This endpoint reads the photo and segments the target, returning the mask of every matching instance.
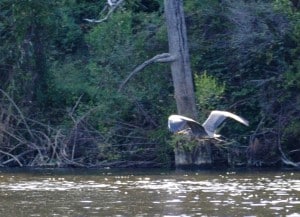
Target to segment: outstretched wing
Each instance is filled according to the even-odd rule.
[[[168,128],[171,132],[175,133],[180,131],[188,127],[187,126],[186,120],[185,120],[179,115],[171,115],[170,117],[169,115],[168,122]]]
[[[170,131],[174,133],[178,132],[187,128],[191,128],[193,134],[203,134],[204,131],[202,125],[196,121],[190,118],[184,116],[178,115],[170,115],[168,119],[168,127]]]
[[[227,117],[231,118],[247,126],[249,125],[248,121],[241,117],[232,113],[225,111],[220,111],[214,110],[216,111],[212,111],[207,119],[202,125],[205,129],[205,130],[209,132],[214,133],[215,131],[220,125]]]

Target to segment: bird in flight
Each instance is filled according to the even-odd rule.
[[[216,139],[222,135],[220,135],[216,134],[216,132],[217,128],[221,125],[226,118],[231,118],[247,126],[249,125],[248,121],[241,117],[232,113],[225,111],[221,111],[215,110],[210,113],[210,114],[206,121],[202,124],[190,118],[184,116],[178,115],[173,115],[169,116],[168,121],[168,128],[171,132],[175,133],[192,134],[193,137],[197,139],[209,139],[214,138]]]

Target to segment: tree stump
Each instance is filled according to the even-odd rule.
[[[175,153],[175,166],[178,167],[210,167],[212,164],[212,153],[211,145],[212,145],[209,141],[205,140],[201,141],[196,141],[191,145],[185,145],[188,143],[185,143],[177,142],[174,149]]]

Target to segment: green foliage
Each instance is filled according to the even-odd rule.
[[[199,142],[196,140],[192,140],[186,135],[182,135],[176,134],[174,135],[173,135],[169,142],[173,148],[178,147],[178,148],[182,148],[186,151],[191,152],[193,151],[195,147],[199,145]]]
[[[291,5],[291,1],[283,0],[277,0],[275,6],[276,10],[280,11],[288,16],[291,26],[290,31],[287,35],[286,40],[286,60],[288,63],[288,68],[284,71],[283,76],[281,88],[284,93],[280,99],[284,104],[286,121],[284,123],[284,128],[282,131],[282,144],[284,149],[288,151],[288,156],[293,160],[299,161],[299,154],[297,144],[299,144],[300,139],[299,135],[300,127],[298,118],[300,113],[300,99],[298,93],[300,89],[300,42],[300,11],[295,8]]]
[[[183,138],[171,137],[166,128],[166,119],[169,114],[176,112],[172,80],[168,64],[155,64],[147,67],[128,82],[122,91],[118,91],[121,84],[135,67],[159,53],[168,52],[168,46],[162,0],[148,1],[141,0],[125,1],[123,5],[112,13],[106,21],[98,24],[84,21],[85,18],[100,19],[106,15],[103,10],[106,1],[72,1],[2,0],[0,4],[0,88],[4,90],[19,107],[25,117],[36,120],[31,125],[33,132],[40,132],[40,126],[51,131],[48,141],[64,141],[61,146],[68,145],[68,138],[77,138],[71,143],[84,147],[86,139],[91,148],[80,149],[87,157],[81,158],[83,154],[75,157],[91,162],[111,160],[145,160],[170,165],[172,161],[173,145]],[[218,109],[237,111],[250,121],[250,128],[224,127],[223,132],[230,135],[234,133],[251,136],[264,135],[266,144],[273,145],[274,135],[282,136],[282,144],[286,150],[296,149],[294,145],[299,143],[299,121],[292,118],[300,115],[300,99],[298,93],[300,89],[300,14],[299,9],[294,8],[289,0],[260,1],[248,1],[188,0],[184,1],[191,59],[192,71],[199,72],[194,74],[197,103],[205,116],[207,110]],[[11,129],[22,129],[23,119],[18,121],[11,111],[10,102],[2,96],[1,101],[0,126],[7,126]],[[6,144],[0,142],[0,147],[13,148],[16,142],[12,137],[3,140]],[[187,142],[187,149],[191,149],[194,145]],[[97,136],[89,134],[94,130],[98,132]],[[91,153],[98,148],[97,157]],[[44,141],[47,130],[43,130]],[[51,161],[60,162],[57,157]],[[248,142],[243,138],[239,138],[244,143]],[[22,135],[22,130],[15,134]],[[35,158],[30,155],[27,159]],[[79,122],[82,128],[78,129]]]
[[[290,68],[284,75],[285,83],[285,87],[288,89],[295,91],[300,89],[300,60],[298,60],[294,62],[294,63]]]
[[[166,76],[162,71],[166,69],[164,65],[151,66],[132,79],[122,92],[118,91],[120,85],[136,65],[140,64],[152,55],[156,55],[166,41],[161,39],[166,29],[161,27],[161,20],[157,18],[157,14],[146,14],[142,13],[134,14],[126,9],[117,11],[105,22],[94,26],[85,35],[85,39],[88,49],[87,58],[80,59],[76,56],[65,58],[56,62],[52,69],[52,76],[53,91],[52,100],[61,107],[67,106],[70,111],[80,98],[80,102],[76,109],[75,113],[79,118],[89,112],[89,122],[105,136],[107,143],[117,148],[110,150],[114,157],[118,157],[123,160],[129,160],[136,159],[135,154],[129,155],[124,153],[139,153],[148,150],[137,146],[140,142],[139,137],[153,142],[148,144],[165,143],[166,129],[154,127],[165,125],[165,119],[170,109],[165,107],[173,99],[169,96],[171,87],[169,80],[170,75]],[[153,156],[156,152],[155,162],[170,162],[170,149],[166,146],[157,145]],[[168,88],[163,91],[161,87],[168,83]],[[129,143],[134,144],[129,146],[122,146]],[[160,45],[153,49],[154,44]],[[120,150],[125,154],[119,155]],[[163,41],[162,45],[157,41]],[[112,160],[113,156],[108,158]]]
[[[284,130],[285,137],[286,139],[291,138],[299,138],[300,134],[300,130],[299,132],[300,126],[300,121],[297,117],[297,119],[292,120],[290,123]]]
[[[204,71],[200,76],[196,74],[195,75],[194,80],[196,92],[195,93],[197,100],[199,104],[199,107],[208,110],[212,110],[216,108],[220,101],[223,94],[224,94],[225,88],[225,84],[219,84],[221,83],[217,81],[217,79],[212,76],[208,75],[206,71]]]
[[[100,63],[104,64],[108,62],[112,65],[118,63],[119,58],[124,58],[123,61],[125,60],[124,50],[128,49],[128,54],[132,53],[131,43],[129,43],[132,39],[132,34],[131,25],[132,17],[130,12],[119,12],[115,13],[113,17],[106,23],[97,26],[91,31],[87,37],[88,43],[92,45],[91,50],[94,55],[100,55],[100,60],[99,58]],[[120,64],[124,64],[122,61]]]

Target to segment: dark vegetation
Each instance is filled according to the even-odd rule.
[[[166,124],[168,115],[176,112],[172,81],[169,64],[160,63],[152,64],[131,79],[120,92],[119,87],[133,69],[146,60],[160,53],[168,52],[168,46],[162,0],[134,0],[126,1],[104,22],[97,24],[84,21],[85,18],[100,18],[106,15],[102,11],[107,1],[85,0],[59,1],[33,0],[1,0],[0,8],[0,166],[122,166],[167,167],[172,165],[174,161],[171,135],[167,130]],[[194,77],[200,122],[213,109],[228,110],[243,116],[250,121],[250,127],[223,127],[222,134],[237,140],[215,148],[214,155],[221,161],[227,158],[229,153],[231,157],[229,161],[231,165],[272,166],[283,163],[299,167],[300,156],[300,1],[279,0],[275,1],[185,0],[185,13],[189,39],[190,55]]]

